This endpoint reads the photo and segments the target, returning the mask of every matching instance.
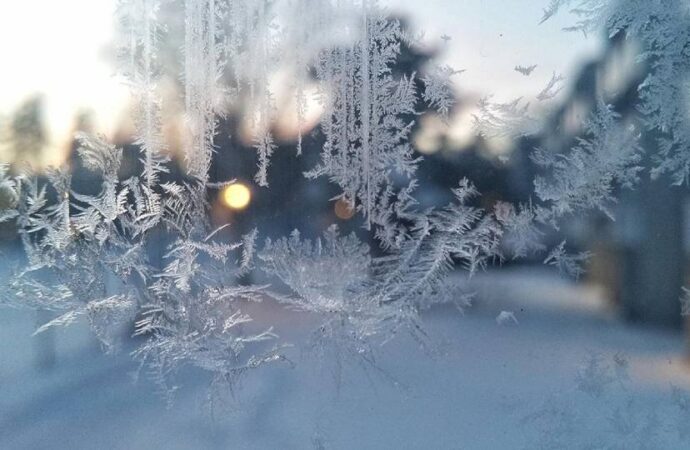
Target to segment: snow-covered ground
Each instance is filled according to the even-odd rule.
[[[322,365],[292,349],[295,366],[280,365],[259,369],[244,379],[234,400],[213,408],[208,405],[206,380],[197,372],[180,373],[181,387],[170,410],[147,378],[132,381],[136,366],[125,351],[113,356],[102,354],[83,326],[55,332],[57,361],[52,369],[39,369],[36,364],[36,338],[31,337],[37,319],[31,312],[0,311],[0,449],[207,449],[395,449],[690,448],[690,440],[682,441],[690,431],[690,403],[683,394],[690,386],[690,370],[684,362],[685,349],[683,334],[629,326],[616,319],[593,289],[564,282],[551,273],[522,269],[481,274],[474,282],[478,294],[477,305],[462,315],[451,307],[439,307],[425,314],[425,324],[435,345],[431,352],[422,351],[413,339],[402,336],[381,348],[378,366],[381,371],[347,367],[341,383],[337,384],[327,364]],[[294,314],[265,310],[276,321],[278,330],[289,339],[304,340],[308,323]],[[502,311],[513,312],[518,324],[506,320],[500,326],[495,319]]]

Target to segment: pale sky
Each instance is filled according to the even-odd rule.
[[[457,69],[467,70],[457,79],[461,91],[483,94],[494,94],[498,100],[509,100],[519,96],[532,97],[547,84],[554,71],[567,77],[575,75],[584,60],[591,58],[599,51],[601,40],[595,37],[585,38],[582,34],[563,32],[562,28],[572,24],[575,18],[566,12],[541,25],[538,24],[548,0],[384,0],[392,10],[415,11],[409,15],[413,26],[424,31],[426,40],[440,44],[440,36],[447,35],[452,38],[442,58]],[[537,69],[527,78],[513,70],[516,65],[529,66],[537,64]]]
[[[0,2],[0,52],[3,68],[0,72],[0,121],[29,96],[40,93],[44,96],[51,148],[57,154],[70,140],[75,116],[80,110],[94,110],[96,130],[111,136],[125,111],[128,98],[127,90],[115,76],[110,55],[114,31],[114,0],[24,0]],[[497,100],[507,100],[518,96],[533,97],[548,81],[554,71],[571,77],[584,60],[596,53],[599,40],[559,30],[573,19],[565,15],[543,25],[537,25],[547,0],[384,0],[392,10],[407,11],[414,27],[424,31],[428,45],[441,45],[440,35],[449,35],[452,39],[444,48],[443,61],[466,71],[456,79],[460,93],[481,95],[492,93]],[[534,64],[539,66],[530,77],[525,77],[512,70],[517,65],[530,66]]]
[[[433,47],[442,49],[439,57],[442,62],[465,72],[455,77],[457,91],[464,98],[492,95],[495,102],[507,102],[519,97],[532,105],[532,114],[547,111],[568,93],[583,63],[595,57],[601,50],[603,40],[596,36],[586,37],[579,33],[565,32],[561,29],[573,24],[577,18],[565,11],[543,24],[539,23],[548,0],[381,0],[393,11],[402,11],[405,16],[410,18],[412,27],[424,31],[424,41]],[[476,139],[473,123],[474,104],[457,111],[450,124],[450,138],[456,148],[464,147]],[[548,83],[555,72],[565,77],[563,89],[555,99],[540,103],[534,98]],[[421,152],[434,152],[439,142],[432,135],[445,125],[428,126],[416,144]],[[508,138],[489,139],[489,144],[498,154],[506,151],[513,145]],[[529,77],[514,70],[516,66],[528,67],[538,65]],[[444,34],[452,39],[444,45],[441,38]]]
[[[127,99],[127,89],[113,76],[114,69],[106,54],[112,40],[114,29],[113,0],[13,0],[0,2],[0,53],[2,60],[0,74],[0,118],[11,113],[27,98],[35,94],[43,94],[46,109],[45,114],[51,147],[50,153],[58,155],[70,141],[75,115],[83,109],[94,110],[97,130],[110,135],[125,106]]]

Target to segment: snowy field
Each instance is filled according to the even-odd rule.
[[[170,410],[147,378],[132,379],[137,367],[124,350],[114,357],[102,354],[84,326],[55,332],[57,361],[52,369],[40,369],[36,363],[37,340],[31,337],[36,321],[35,314],[3,310],[0,319],[0,449],[207,449],[377,449],[690,448],[690,441],[683,440],[690,429],[690,402],[683,392],[690,387],[690,370],[686,365],[682,334],[633,327],[614,319],[594,290],[570,284],[549,273],[520,269],[480,275],[476,280],[477,304],[463,316],[451,308],[438,308],[428,312],[424,321],[435,345],[431,352],[422,351],[414,340],[402,336],[382,348],[377,371],[346,366],[341,383],[337,383],[327,362],[322,365],[295,349],[288,351],[296,364],[294,368],[279,365],[253,371],[241,384],[234,400],[213,408],[206,402],[207,384],[197,371],[179,374],[181,387]],[[290,314],[267,311],[283,336],[298,343],[309,331],[309,323]],[[502,311],[512,311],[519,323],[497,324],[495,317]]]

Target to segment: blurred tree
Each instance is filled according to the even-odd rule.
[[[12,115],[10,121],[8,141],[11,154],[14,161],[19,159],[32,163],[36,163],[40,161],[42,151],[47,142],[47,134],[45,128],[43,112],[44,110],[44,100],[42,95],[38,94],[29,98],[22,103]]]

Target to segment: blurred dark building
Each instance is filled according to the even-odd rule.
[[[595,251],[589,277],[604,285],[627,319],[632,321],[678,328],[682,325],[680,302],[687,267],[684,235],[688,226],[684,216],[689,196],[686,188],[673,186],[670,177],[662,176],[654,180],[649,176],[653,157],[658,151],[657,135],[648,131],[643,131],[640,141],[644,151],[642,180],[633,190],[617,188],[618,203],[614,209],[616,220],[612,222],[602,214],[593,212],[585,218],[574,217],[564,221],[564,229],[574,237],[574,241]],[[636,108],[639,103],[638,85],[645,79],[649,69],[635,61],[640,52],[633,38],[627,38],[622,32],[608,40],[607,49],[600,59],[585,66],[580,73],[570,96],[553,116],[545,134],[540,137],[540,146],[556,151],[567,151],[583,133],[582,123],[594,109],[598,98],[611,105],[625,123],[634,124],[638,130],[644,130],[640,115]]]

